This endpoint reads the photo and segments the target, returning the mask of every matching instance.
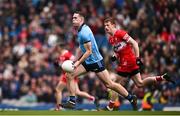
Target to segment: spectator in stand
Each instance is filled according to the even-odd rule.
[[[111,66],[115,67],[115,64],[109,62],[109,58],[112,52],[112,49],[103,49],[106,48],[111,48],[107,45],[107,41],[102,41],[105,36],[104,32],[102,30],[103,19],[107,16],[113,16],[117,19],[117,23],[120,24],[119,28],[123,28],[128,31],[131,36],[137,41],[140,47],[140,53],[143,58],[145,63],[145,67],[142,74],[150,76],[152,75],[161,74],[167,71],[177,80],[177,84],[173,88],[167,87],[170,88],[168,95],[170,92],[174,96],[178,96],[180,93],[179,89],[180,85],[179,77],[180,73],[180,46],[180,22],[180,13],[178,12],[180,7],[180,0],[134,0],[130,1],[124,0],[115,0],[111,1],[103,0],[90,0],[85,2],[76,0],[68,1],[70,0],[55,0],[51,1],[45,0],[31,0],[33,1],[25,0],[0,0],[0,53],[1,51],[0,60],[0,84],[2,91],[2,100],[7,99],[16,99],[28,93],[27,90],[32,89],[35,94],[36,94],[38,101],[45,101],[54,102],[55,100],[54,94],[55,90],[53,89],[57,84],[58,77],[55,73],[55,69],[53,65],[53,60],[55,57],[53,50],[53,46],[49,46],[48,39],[52,34],[60,37],[55,41],[63,41],[70,44],[71,53],[75,53],[77,44],[75,37],[72,33],[71,22],[72,18],[71,13],[74,9],[80,8],[81,11],[88,15],[86,22],[91,28],[94,33],[99,48],[104,56],[105,62],[108,70]],[[79,81],[80,89],[82,88],[88,91],[95,96],[98,95],[102,99],[107,98],[106,92],[103,92],[100,96],[99,91],[94,86],[100,86],[99,90],[104,90],[104,87],[99,83],[92,83],[96,81],[96,77],[90,75]],[[142,98],[144,92],[143,90],[139,91],[133,84],[127,84],[127,89],[130,90]],[[180,103],[179,97],[174,97],[171,98],[167,97],[167,103]],[[37,80],[33,86],[36,85],[36,89],[31,88],[31,80]],[[44,93],[49,93],[49,97],[43,100]],[[19,96],[11,96],[9,90],[18,95]],[[164,41],[164,37],[168,40],[169,41]],[[67,94],[63,94],[64,97]]]

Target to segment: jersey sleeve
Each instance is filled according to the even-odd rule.
[[[81,40],[83,43],[87,43],[91,41],[90,38],[91,35],[92,37],[92,33],[90,29],[88,28],[84,28],[82,31],[81,36]]]
[[[82,42],[85,43],[86,43],[90,42],[90,36],[89,38],[90,34],[91,33],[83,33],[82,36]]]
[[[124,40],[124,41],[128,42],[130,37],[126,31],[122,30],[118,30],[116,34],[116,36],[120,39]]]

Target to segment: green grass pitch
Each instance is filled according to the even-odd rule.
[[[180,112],[176,111],[70,111],[72,110],[66,111],[42,111],[44,110],[38,111],[32,111],[26,110],[28,111],[0,111],[0,115],[3,116],[10,116],[14,115],[19,116],[51,116],[55,115],[74,116],[80,116],[78,115],[85,116],[100,116],[98,115],[105,116],[125,116],[123,115],[128,116],[133,116],[131,115],[135,116],[144,115],[163,116],[173,116],[171,115],[175,116],[177,116],[175,115],[180,116]]]

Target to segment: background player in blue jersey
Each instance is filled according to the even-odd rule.
[[[73,25],[78,32],[77,37],[82,55],[74,64],[75,68],[73,73],[68,73],[67,76],[68,80],[67,85],[69,89],[70,93],[70,98],[68,102],[62,105],[65,108],[75,108],[76,99],[75,95],[76,91],[75,84],[73,80],[76,77],[80,75],[90,71],[95,72],[98,78],[103,82],[106,87],[111,89],[115,91],[130,101],[134,109],[138,108],[137,107],[137,100],[136,96],[129,94],[125,88],[119,84],[114,82],[111,80],[108,72],[105,68],[103,58],[100,53],[97,46],[94,36],[90,28],[84,22],[84,17],[81,12],[75,12],[73,15],[73,20],[72,18]]]

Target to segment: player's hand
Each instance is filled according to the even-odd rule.
[[[117,60],[116,56],[114,55],[112,56],[111,57],[111,61],[113,62]]]
[[[136,64],[141,67],[143,66],[143,61],[142,63],[141,58],[137,57],[136,60]]]
[[[77,60],[74,64],[74,71],[80,64],[80,62]]]

